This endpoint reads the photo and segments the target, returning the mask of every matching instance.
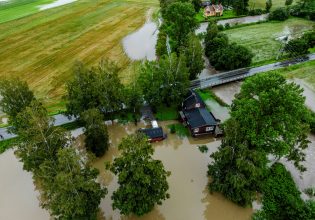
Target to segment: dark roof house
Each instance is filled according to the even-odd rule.
[[[197,108],[201,108],[205,107],[205,105],[203,101],[199,95],[199,94],[190,90],[188,94],[186,99],[184,100],[182,104],[182,108],[186,110]]]
[[[147,136],[149,141],[151,142],[155,142],[164,140],[166,137],[161,127],[156,127],[158,128],[143,128],[139,129],[139,132],[143,133]]]

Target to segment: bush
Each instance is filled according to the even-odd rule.
[[[315,113],[311,111],[310,112],[310,118],[309,123],[311,132],[314,134],[315,134]]]
[[[209,57],[210,62],[215,62],[215,53],[220,50],[228,46],[228,38],[225,34],[221,33],[212,39],[208,41],[205,41],[205,53],[207,57]]]
[[[308,53],[309,45],[307,41],[303,38],[300,38],[291,40],[285,45],[284,50],[286,52],[287,52],[290,57],[298,56],[303,55]]]
[[[288,11],[284,8],[278,8],[276,9],[269,14],[269,20],[275,20],[282,21],[287,20],[289,16]]]
[[[246,67],[250,65],[252,60],[253,55],[246,47],[233,43],[233,44],[218,51],[211,56],[210,57],[210,62],[214,65],[217,70],[231,70]]]
[[[315,30],[313,31],[304,33],[303,37],[302,37],[308,44],[309,48],[315,47]]]
[[[261,9],[252,9],[254,10],[250,10],[248,13],[249,16],[252,16],[259,15],[263,14],[263,10]]]
[[[224,30],[224,26],[221,24],[220,24],[217,26],[219,31],[223,31]]]
[[[160,28],[160,31],[158,35],[158,38],[156,46],[156,55],[157,57],[161,57],[162,55],[167,54],[167,48],[166,44],[167,40],[167,35],[165,31]]]
[[[206,153],[208,152],[208,147],[205,145],[200,145],[202,146],[198,146],[199,150],[201,151],[199,152]]]
[[[288,6],[292,4],[293,2],[293,0],[286,0],[285,3],[286,6]]]
[[[226,23],[225,25],[225,29],[230,29],[231,25],[230,27],[230,23]]]

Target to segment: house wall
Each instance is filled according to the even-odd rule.
[[[210,125],[199,127],[199,131],[197,132],[194,131],[194,128],[193,130],[189,124],[189,129],[191,133],[192,136],[197,136],[207,134],[214,134],[215,132],[215,130],[216,126],[214,125]],[[211,127],[214,129],[210,130],[207,130],[207,127]]]

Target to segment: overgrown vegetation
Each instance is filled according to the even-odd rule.
[[[169,128],[171,133],[176,134],[180,137],[186,137],[190,135],[190,133],[187,127],[186,128],[183,124],[179,123],[174,124],[168,125],[168,129]]]
[[[179,114],[178,111],[177,106],[169,106],[171,107],[164,106],[160,106],[156,108],[156,113],[155,115],[157,120],[163,121],[172,120],[177,120],[179,118]]]
[[[214,100],[222,106],[227,107],[229,107],[229,105],[225,103],[222,99],[214,94],[212,90],[208,89],[203,89],[205,90],[197,90],[197,92],[200,96],[202,99],[203,100],[205,101],[209,99],[213,99]]]
[[[12,139],[2,140],[0,142],[0,154],[6,151],[6,150],[15,146],[18,144],[18,140],[20,139],[16,138],[10,138]]]
[[[208,152],[208,147],[205,145],[200,145],[202,146],[198,146],[198,149],[201,151],[199,152],[206,153]]]

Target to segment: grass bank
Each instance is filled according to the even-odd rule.
[[[289,33],[293,36],[300,36],[304,32],[311,29],[315,23],[304,19],[296,18],[291,18],[283,22],[274,22],[274,21],[263,23],[251,25],[230,29],[223,31],[223,33],[227,34],[231,42],[235,42],[248,48],[253,52],[254,56],[253,61],[253,65],[266,63],[266,61],[275,60],[279,54],[279,51],[282,46],[281,42],[277,38],[286,34]]]
[[[34,14],[23,18],[0,24],[0,78],[12,76],[18,77],[26,81],[35,92],[36,96],[41,99],[46,106],[55,106],[48,110],[51,112],[56,112],[64,110],[64,104],[62,97],[64,94],[64,83],[71,78],[72,73],[71,69],[76,60],[81,60],[88,65],[94,65],[98,63],[102,57],[107,57],[118,63],[122,68],[120,75],[123,82],[128,82],[133,75],[133,64],[125,54],[122,47],[121,40],[127,35],[142,26],[145,21],[148,10],[152,8],[157,10],[159,4],[157,0],[139,1],[141,0],[116,0],[88,1],[78,0],[77,2],[43,11]]]
[[[260,9],[265,9],[266,4],[266,0],[249,0],[249,8]],[[272,0],[272,6],[271,10],[273,10],[277,8],[278,7],[285,7],[285,0]],[[296,1],[297,3],[297,0],[294,0],[293,3],[293,5]]]
[[[204,9],[201,9],[197,15],[196,16],[196,20],[197,18],[198,22],[205,22],[213,20],[222,20],[236,18],[240,17],[244,17],[246,15],[240,15],[242,16],[236,15],[236,13],[232,10],[226,10],[224,11],[222,16],[218,16],[208,17],[209,18],[204,17]]]

